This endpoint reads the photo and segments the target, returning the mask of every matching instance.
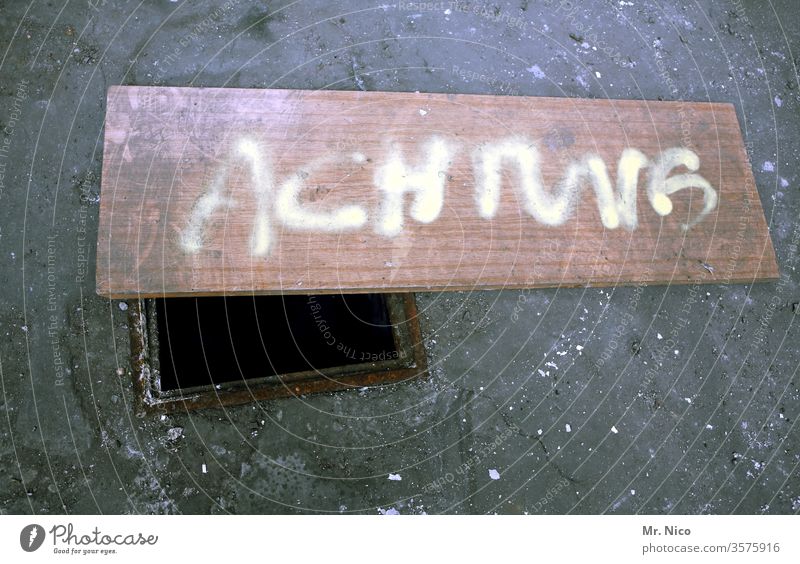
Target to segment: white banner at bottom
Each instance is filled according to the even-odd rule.
[[[52,516],[1,516],[0,554],[4,562],[95,562],[132,563],[173,561],[191,563],[249,561],[256,557],[261,561],[290,560],[359,563],[389,562],[403,560],[496,563],[514,559],[533,562],[552,559],[570,562],[585,559],[624,562],[753,562],[800,562],[800,518],[796,516],[382,516]]]

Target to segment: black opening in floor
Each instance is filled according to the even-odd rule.
[[[238,296],[232,297],[174,298],[156,300],[158,325],[161,389],[165,391],[317,369],[321,369],[396,358],[397,350],[393,337],[385,296],[381,294],[354,294],[348,295]]]

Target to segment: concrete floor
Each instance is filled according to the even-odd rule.
[[[0,511],[7,513],[285,513],[297,512],[432,513],[797,513],[800,509],[799,362],[797,243],[800,236],[798,178],[798,14],[794,0],[759,2],[600,1],[573,7],[566,2],[546,1],[375,4],[364,2],[203,2],[191,7],[179,2],[2,2],[0,13],[0,140],[8,139],[0,187]],[[112,84],[358,89],[734,102],[737,107],[785,284],[705,286],[695,296],[685,287],[666,287],[419,294],[432,377],[389,388],[315,396],[169,417],[132,417],[127,318],[120,305],[94,295],[94,270],[105,91]],[[674,313],[689,304],[692,326],[676,332],[674,347],[663,347],[677,325]],[[634,318],[627,324],[621,315],[633,300]]]

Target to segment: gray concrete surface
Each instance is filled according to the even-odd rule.
[[[0,511],[7,513],[269,513],[315,512],[414,513],[796,513],[800,511],[799,360],[797,244],[798,238],[798,13],[795,1],[759,2],[634,0],[577,4],[520,0],[484,3],[252,2],[11,2],[0,2],[0,130],[2,178],[0,196]],[[159,419],[132,417],[127,319],[119,304],[94,295],[93,247],[97,228],[105,90],[111,84],[360,89],[733,102],[737,108],[784,279],[781,284],[591,289],[419,294],[432,377],[389,388],[275,401]],[[691,325],[679,327],[676,313],[689,307]]]

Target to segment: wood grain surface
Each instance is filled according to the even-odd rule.
[[[110,297],[270,293],[387,292],[653,283],[750,282],[778,277],[776,259],[732,104],[539,98],[438,94],[114,86],[108,92],[97,257],[97,292]],[[670,195],[671,212],[649,199],[649,182],[658,175],[657,163],[673,149],[699,157],[697,171],[717,197],[712,208],[703,216],[708,192],[699,186],[684,187]],[[579,172],[604,163],[616,199],[619,160],[626,149],[646,158],[635,179],[635,225],[623,221],[630,197],[603,218],[596,178]],[[571,209],[559,208],[556,194],[571,172],[579,175],[573,191],[563,188]],[[667,170],[673,184],[693,171],[682,165]],[[545,191],[537,201],[531,191],[538,176]]]

